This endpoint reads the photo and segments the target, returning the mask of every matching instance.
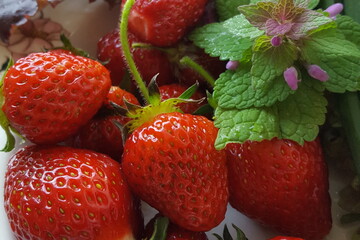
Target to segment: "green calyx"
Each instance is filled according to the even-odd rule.
[[[3,106],[5,101],[3,93],[3,84],[5,77],[6,74],[8,70],[14,63],[13,59],[9,59],[9,60],[1,78],[0,87],[0,107],[1,105],[0,114],[0,124],[3,129],[5,132],[7,140],[5,145],[3,149],[1,149],[1,151],[8,152],[14,149],[15,145],[15,138],[11,130],[12,130],[9,122],[7,118],[2,110],[2,106]]]

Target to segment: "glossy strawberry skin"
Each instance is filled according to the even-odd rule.
[[[171,98],[175,98],[179,97],[182,93],[186,91],[187,89],[186,87],[179,84],[175,84],[164,85],[159,87],[160,95],[162,100],[165,100]],[[180,109],[185,113],[186,113],[190,114],[194,112],[201,106],[205,104],[204,101],[200,103],[193,102],[195,103],[183,103],[180,105]],[[196,91],[191,98],[191,99],[198,100],[206,97],[200,91]]]
[[[129,18],[129,29],[141,39],[156,46],[170,46],[176,44],[185,34],[198,20],[204,12],[207,0],[155,0],[151,1],[145,0],[137,0],[131,10]],[[122,0],[123,5],[126,0]]]
[[[327,168],[324,161],[319,141],[307,142],[302,146],[289,140],[282,140],[274,139],[260,142],[246,142],[242,144],[230,144],[226,146],[229,174],[230,204],[236,209],[248,216],[266,225],[273,227],[282,233],[310,240],[320,240],[331,230],[331,209]]]
[[[171,83],[174,79],[169,61],[165,53],[155,49],[131,48],[134,60],[144,80],[148,83],[158,72],[157,83],[160,85]],[[102,37],[98,42],[97,47],[97,55],[99,60],[106,62],[105,66],[110,72],[113,85],[117,86],[121,83],[127,70],[127,66],[122,55],[121,44],[119,38],[119,33],[117,29],[115,29]],[[133,43],[139,43],[144,42],[129,31],[128,34],[130,48]]]
[[[106,154],[118,161],[121,161],[121,156],[123,152],[123,144],[122,133],[120,129],[114,124],[114,120],[124,126],[130,119],[123,116],[114,116],[103,114],[100,112],[84,126],[80,130],[72,139],[70,142],[70,145],[78,148],[83,148]],[[116,86],[112,86],[104,103],[104,108],[111,108],[110,101],[115,103],[125,108],[124,99],[133,104],[139,104],[139,103],[135,96],[128,92]]]
[[[49,147],[29,146],[19,150],[10,160],[5,179],[5,186],[4,205],[12,229],[17,239],[94,239],[98,240],[115,239],[127,239],[133,235],[133,231],[142,231],[142,222],[138,202],[133,199],[130,191],[123,178],[120,164],[105,155],[86,150],[55,146]]]
[[[180,226],[191,231],[207,231],[218,225],[224,219],[228,198],[226,159],[224,151],[217,151],[214,147],[214,142],[217,134],[217,130],[211,121],[201,116],[196,116],[175,112],[173,113],[161,114],[137,128],[130,136],[125,143],[122,163],[125,176],[133,191],[143,200],[155,208],[162,214],[168,217],[171,221]]]
[[[57,52],[48,52],[46,53],[33,53],[24,58],[20,59],[9,69],[4,80],[4,86],[3,93],[5,98],[5,102],[2,108],[11,125],[22,135],[29,140],[38,144],[47,144],[56,143],[64,140],[75,133],[79,128],[92,118],[101,106],[109,90],[111,83],[108,70],[99,63],[90,59],[65,53]]]

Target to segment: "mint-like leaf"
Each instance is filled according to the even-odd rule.
[[[323,31],[313,34],[310,39],[305,39],[302,43],[302,55],[308,64],[314,64],[319,65],[322,69],[326,71],[330,78],[327,82],[324,82],[325,87],[330,91],[340,93],[347,91],[355,91],[360,89],[360,50],[351,42],[345,39],[342,34],[334,30],[330,29],[331,30]]]
[[[247,70],[239,68],[236,72],[230,71],[231,70],[222,73],[215,83],[214,91],[213,95],[217,102],[218,102],[218,106],[224,109],[237,109],[241,110],[246,108],[255,107],[271,106],[278,101],[282,101],[286,99],[290,94],[294,92],[289,88],[284,79],[282,75],[274,79],[273,83],[267,92],[256,90],[251,86],[251,75]]]
[[[241,143],[247,140],[260,141],[264,139],[272,139],[272,138],[280,135],[279,123],[278,120],[276,107],[262,108],[252,108],[243,110],[233,109],[223,109],[218,107],[215,112],[215,126],[219,128],[218,136],[215,142],[215,146],[217,149],[221,149],[225,147],[227,143],[235,142],[237,143]]]
[[[256,41],[253,48],[254,50],[252,61],[253,64],[251,70],[252,79],[252,83],[255,89],[266,89],[272,84],[272,80],[276,77],[282,75],[285,69],[289,68],[298,57],[298,52],[296,46],[289,42],[285,42],[281,45],[277,47],[273,47],[270,42],[270,38],[265,36],[260,36]]]
[[[240,13],[237,8],[241,5],[246,5],[250,3],[250,0],[216,0],[216,8],[219,18],[220,21],[224,21],[237,15]]]
[[[243,58],[243,53],[252,46],[252,41],[248,38],[240,38],[230,32],[220,23],[213,23],[197,29],[190,34],[189,39],[194,42],[194,44],[201,48],[203,48],[205,52],[214,57],[218,57],[222,60],[239,60]]]
[[[276,4],[273,2],[260,2],[255,5],[251,5],[241,6],[238,8],[240,12],[244,15],[253,26],[257,27],[261,30],[266,30],[266,21],[272,18],[271,11],[275,8]]]
[[[281,133],[281,138],[290,139],[299,143],[302,144],[306,141],[311,141],[315,139],[319,131],[319,125],[322,125],[325,121],[325,117],[327,101],[322,91],[318,91],[304,82],[302,82],[295,94],[291,95],[285,101],[277,103],[278,110]]]
[[[347,40],[352,42],[358,46],[360,49],[360,24],[350,17],[348,16],[343,16],[341,15],[336,17],[337,29],[344,35]]]
[[[263,34],[264,34],[264,31],[260,30],[252,25],[245,17],[242,13],[224,22],[223,25],[229,32],[241,38],[248,38],[253,39],[258,37]]]
[[[319,4],[320,0],[294,0],[294,2],[296,6],[305,8],[312,9],[314,8]]]

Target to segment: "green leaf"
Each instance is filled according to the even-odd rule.
[[[252,41],[248,38],[240,38],[232,33],[220,23],[213,23],[197,29],[190,34],[189,39],[194,42],[194,44],[201,48],[203,48],[205,52],[214,57],[218,57],[222,60],[239,60],[243,58],[243,54],[246,50],[252,46]]]
[[[266,21],[272,18],[271,11],[275,8],[276,4],[273,2],[259,2],[255,5],[249,5],[241,6],[238,8],[239,10],[253,26],[257,27],[263,30],[266,29]]]
[[[319,4],[320,0],[294,0],[295,5],[299,6],[300,7],[311,9],[315,8],[318,4]]]
[[[354,20],[350,17],[348,16],[344,16],[340,15],[336,17],[336,21],[338,30],[343,34],[347,40],[352,42],[360,48],[360,24]]]
[[[317,90],[303,80],[298,89],[294,94],[289,96],[286,100],[277,104],[278,110],[281,133],[281,138],[290,139],[299,143],[302,144],[306,141],[311,141],[315,139],[319,131],[319,125],[322,125],[325,121],[325,117],[327,102],[326,98],[323,96],[323,92]],[[316,81],[311,79],[304,79],[310,81]]]
[[[227,143],[235,142],[237,143],[241,143],[247,140],[260,141],[264,139],[272,139],[272,138],[280,135],[279,124],[277,114],[277,107],[251,108],[242,110],[234,109],[223,109],[218,107],[215,112],[215,126],[219,128],[218,136],[215,142],[215,146],[217,149],[221,149],[225,147]]]
[[[240,68],[235,72],[229,70],[221,74],[219,78],[216,82],[213,95],[216,100],[221,108],[226,109],[239,109],[239,110],[252,107],[257,107],[270,106],[278,101],[282,101],[286,99],[290,94],[294,92],[289,88],[284,79],[282,75],[274,79],[273,83],[270,87],[268,91],[263,91],[255,90],[251,85],[251,76],[249,72],[245,69]]]
[[[258,37],[263,34],[264,34],[264,31],[262,31],[255,27],[247,20],[243,14],[240,14],[224,22],[223,25],[227,30],[236,36],[240,37],[241,38],[248,38],[253,39]]]
[[[296,46],[289,42],[285,42],[281,45],[277,47],[273,47],[270,42],[270,38],[259,37],[254,45],[254,51],[252,59],[253,64],[251,69],[252,81],[253,86],[256,90],[261,89],[267,89],[273,83],[273,79],[283,74],[284,70],[292,66],[294,62],[298,56],[298,52]]]
[[[277,0],[250,0],[250,4],[257,4],[259,2],[275,2],[276,4]]]
[[[329,81],[324,82],[325,87],[332,92],[342,93],[346,91],[355,91],[360,89],[360,50],[351,42],[345,39],[343,35],[335,30],[329,29],[330,30],[323,31],[313,34],[310,38],[306,39],[302,42],[302,56],[308,64],[317,64],[329,74]]]
[[[220,21],[224,21],[235,16],[239,14],[239,12],[237,8],[241,5],[246,5],[250,3],[250,0],[216,0],[216,8],[219,18]]]
[[[169,219],[166,217],[158,217],[155,221],[154,227],[154,231],[150,239],[151,240],[165,240],[167,235],[167,230],[169,223]]]

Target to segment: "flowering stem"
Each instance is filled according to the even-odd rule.
[[[130,71],[133,76],[134,80],[135,80],[141,94],[143,95],[144,99],[147,103],[151,103],[150,100],[149,92],[143,80],[142,79],[140,74],[133,59],[130,49],[128,38],[128,19],[130,12],[131,9],[135,2],[135,0],[127,0],[123,7],[122,14],[120,20],[120,39],[122,47],[124,57],[128,65]]]
[[[215,83],[215,79],[200,65],[191,59],[190,57],[186,56],[181,59],[180,58],[180,63],[188,67],[189,67],[195,71],[203,77],[211,87],[214,87]]]

